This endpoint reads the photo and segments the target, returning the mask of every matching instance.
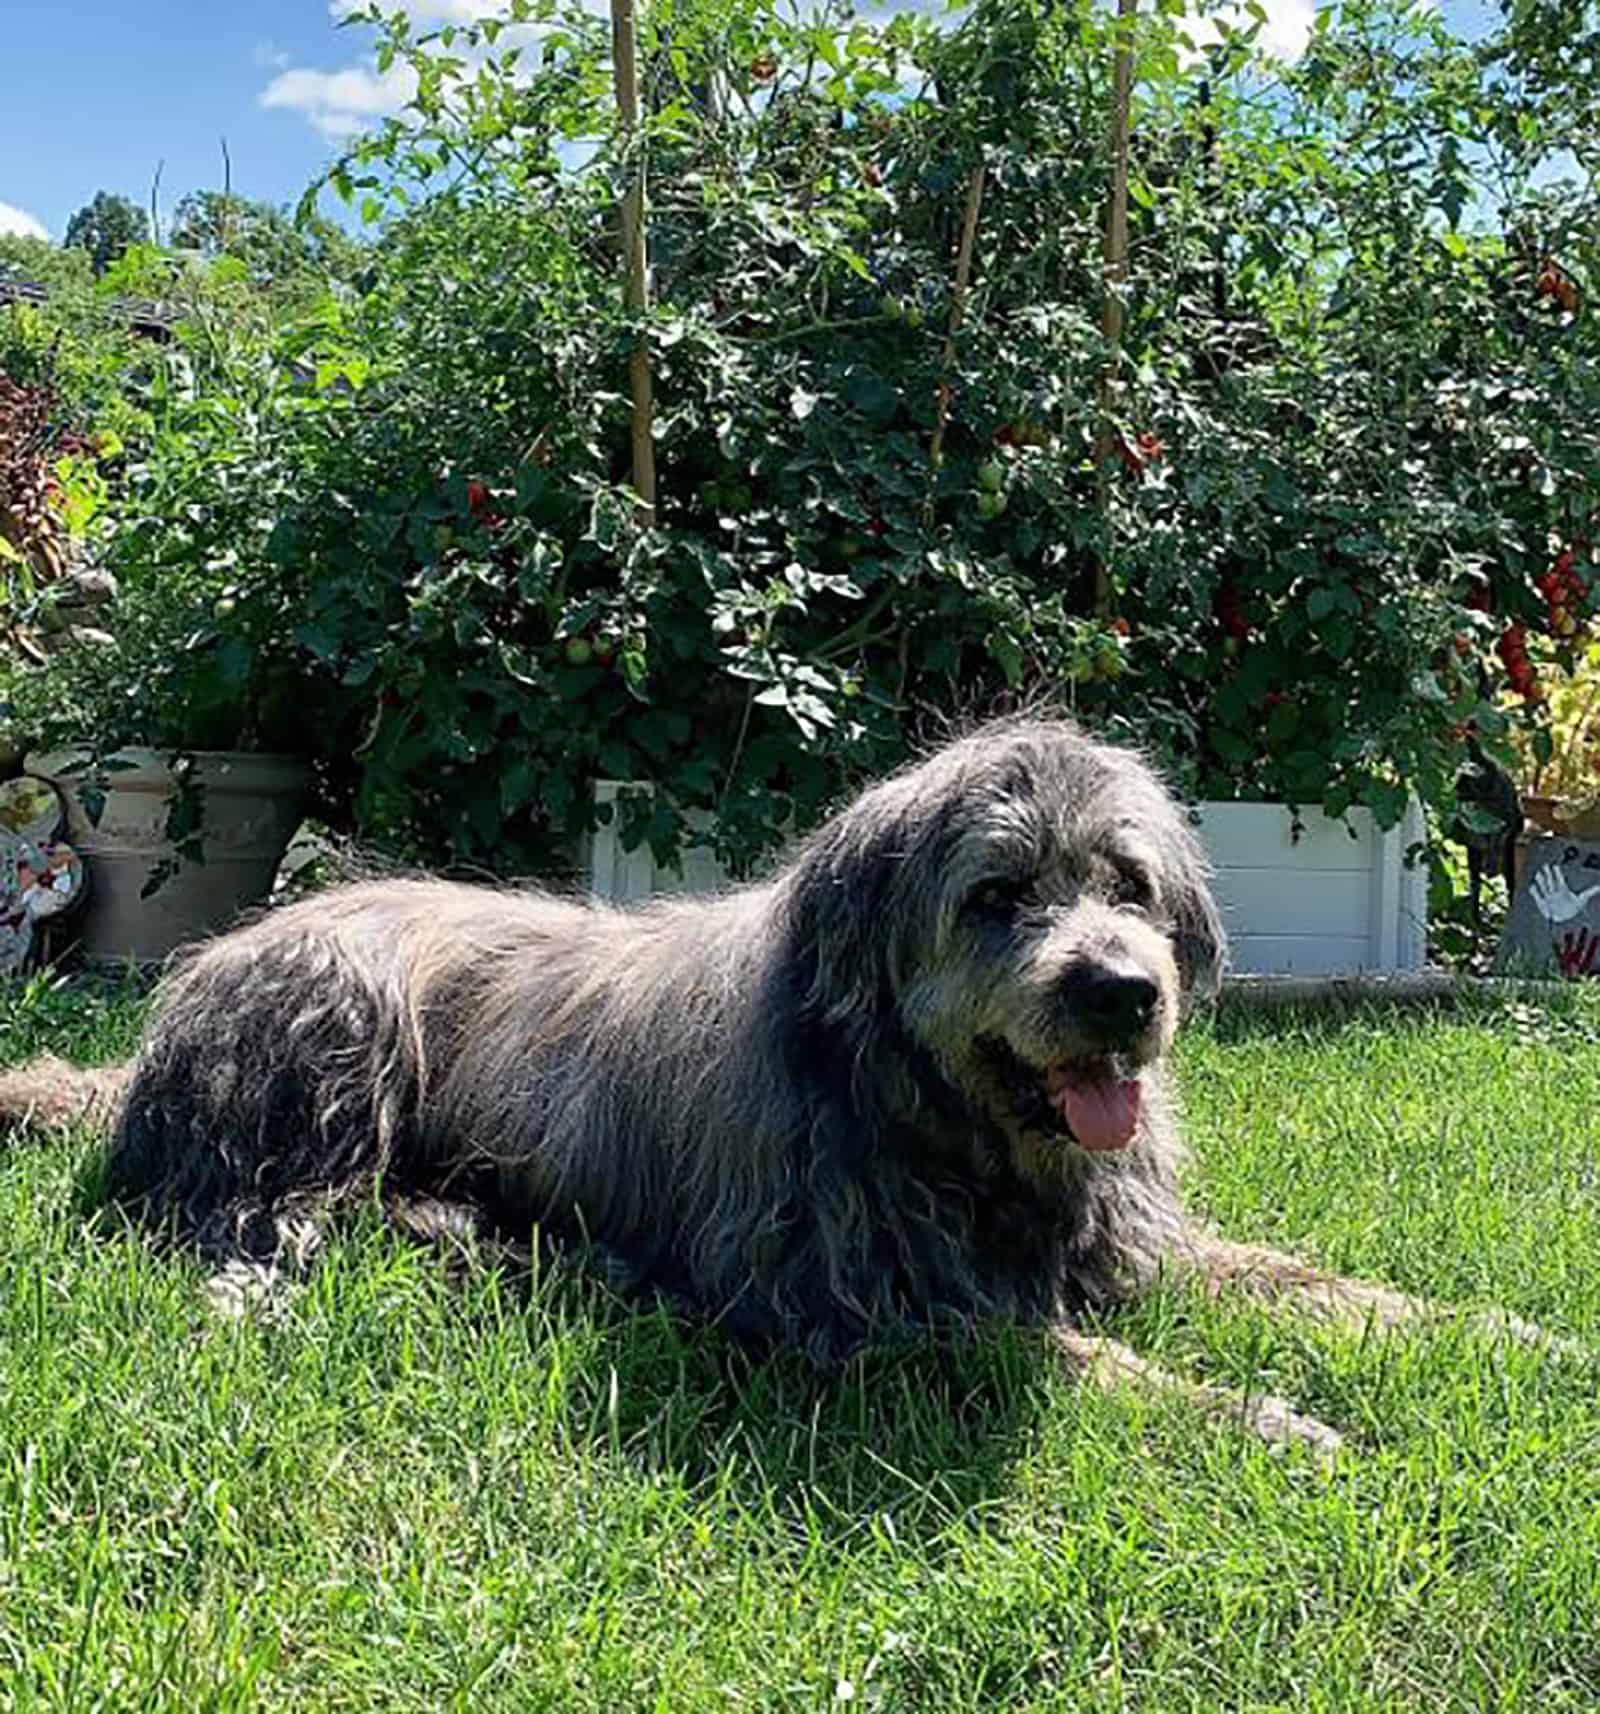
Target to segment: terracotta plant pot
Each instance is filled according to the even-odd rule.
[[[1530,795],[1524,795],[1521,800],[1524,813],[1531,824],[1541,830],[1561,837],[1590,841],[1600,840],[1600,800]]]
[[[141,895],[159,866],[177,855],[165,829],[177,782],[166,752],[131,747],[108,759],[120,764],[103,775],[105,801],[98,823],[90,820],[79,793],[88,776],[82,751],[60,750],[26,757],[26,770],[56,783],[68,808],[66,837],[84,859],[90,887],[81,936],[85,957],[101,963],[155,962],[184,943],[217,931],[268,895],[287,845],[298,827],[310,780],[309,768],[293,757],[234,752],[193,752],[193,778],[203,791],[203,862],[185,861],[147,898]]]
[[[1523,794],[1520,799],[1523,812],[1528,821],[1547,832],[1558,832],[1557,817],[1558,812],[1563,806],[1563,800],[1555,797],[1532,794]]]

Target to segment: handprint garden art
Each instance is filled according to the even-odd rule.
[[[1551,836],[1535,840],[1506,927],[1498,959],[1502,969],[1518,973],[1555,974],[1571,979],[1600,973],[1600,846]]]

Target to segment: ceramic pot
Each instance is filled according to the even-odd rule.
[[[149,896],[143,896],[153,876],[177,855],[166,829],[178,782],[166,752],[131,747],[106,760],[115,764],[96,777],[84,769],[85,752],[61,750],[27,756],[24,767],[56,784],[67,804],[66,838],[84,860],[90,884],[81,937],[85,957],[99,963],[155,962],[186,942],[214,933],[268,894],[287,846],[299,824],[310,781],[308,766],[289,756],[236,752],[192,752],[193,778],[203,792],[202,826],[203,862],[182,861]],[[80,793],[91,780],[106,793],[99,820],[91,820]]]

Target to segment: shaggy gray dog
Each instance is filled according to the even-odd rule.
[[[524,1236],[534,1224],[576,1241],[622,1286],[660,1292],[748,1340],[797,1345],[830,1362],[864,1344],[997,1315],[1050,1326],[1061,1349],[1100,1379],[1150,1370],[1124,1348],[1080,1332],[1086,1316],[1146,1286],[1165,1262],[1388,1321],[1413,1312],[1409,1300],[1196,1233],[1185,1220],[1175,1176],[1180,1153],[1165,1065],[1183,998],[1216,986],[1223,942],[1200,851],[1182,813],[1142,761],[1053,720],[1029,718],[988,725],[869,790],[807,840],[776,878],[721,895],[618,910],[523,892],[414,880],[349,886],[268,915],[197,949],[166,979],[132,1068],[88,1075],[49,1061],[0,1079],[0,1115],[63,1118],[103,1103],[116,1115],[107,1173],[110,1196],[226,1263],[270,1266],[298,1247],[328,1207],[378,1196],[412,1225],[461,1204]],[[1333,1432],[1259,1398],[1243,1408],[1262,1432],[1331,1444]]]

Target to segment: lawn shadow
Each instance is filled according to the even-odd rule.
[[[318,1337],[309,1322],[318,1299],[358,1316],[376,1278],[410,1275],[425,1319],[454,1330],[452,1342],[479,1349],[504,1340],[496,1359],[556,1377],[552,1431],[600,1455],[616,1456],[645,1476],[668,1474],[691,1490],[715,1486],[742,1504],[834,1541],[888,1516],[911,1539],[930,1538],[1010,1488],[1016,1464],[1034,1442],[1060,1363],[1038,1330],[1001,1322],[863,1352],[834,1368],[821,1368],[794,1349],[759,1351],[657,1299],[619,1296],[570,1250],[545,1242],[531,1262],[525,1250],[423,1238],[397,1230],[371,1205],[339,1215],[303,1279],[283,1284],[260,1310],[278,1337]],[[196,1298],[206,1291],[204,1266],[187,1246],[107,1201],[104,1192],[105,1140],[97,1136],[74,1161],[70,1202],[90,1242],[139,1242],[193,1270]]]
[[[926,1540],[1007,1491],[1049,1405],[1051,1375],[1059,1368],[1039,1331],[1006,1322],[861,1353],[834,1369],[822,1369],[794,1350],[752,1351],[722,1332],[659,1304],[620,1300],[563,1259],[538,1283],[518,1283],[528,1313],[556,1340],[576,1333],[583,1360],[569,1380],[568,1428],[650,1474],[669,1472],[691,1490],[714,1485],[749,1508],[768,1510],[832,1541],[855,1533],[888,1516],[899,1533]]]

